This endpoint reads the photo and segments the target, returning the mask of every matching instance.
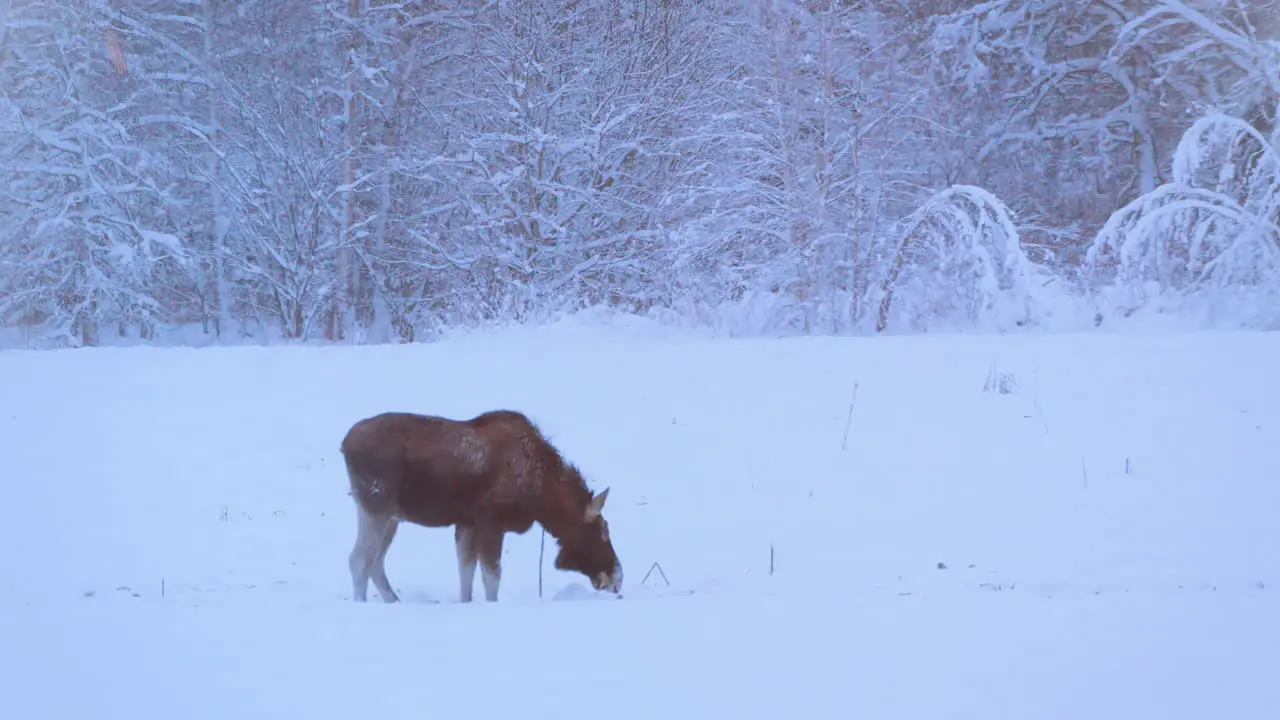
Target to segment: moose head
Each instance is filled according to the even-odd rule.
[[[600,493],[591,497],[577,522],[570,525],[570,529],[560,540],[561,548],[553,565],[560,570],[577,572],[586,576],[596,590],[608,590],[616,594],[620,592],[623,579],[623,569],[611,543],[608,524],[601,514],[609,492],[607,488]]]

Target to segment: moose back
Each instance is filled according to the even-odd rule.
[[[455,529],[461,600],[470,603],[476,564],[481,564],[486,600],[496,601],[501,574],[501,552],[506,532],[526,533],[536,521],[560,544],[555,568],[582,573],[596,589],[620,593],[623,575],[602,511],[610,489],[593,495],[576,466],[567,462],[526,415],[512,410],[495,410],[464,420],[393,411],[358,421],[350,429],[340,444],[357,513],[357,537],[349,559],[354,601],[365,602],[370,579],[386,603],[399,600],[385,573],[384,560],[400,522]]]

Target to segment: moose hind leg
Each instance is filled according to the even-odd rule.
[[[472,602],[474,577],[477,561],[477,549],[475,543],[475,527],[458,523],[455,527],[455,539],[459,569],[460,589],[460,601],[465,603]]]
[[[477,546],[482,573],[482,578],[487,602],[492,602],[497,600],[501,576],[501,557],[505,533],[500,530],[485,530],[476,532]]]
[[[395,522],[390,516],[382,516],[373,514],[357,503],[357,534],[354,546],[349,557],[349,564],[353,585],[353,601],[364,603],[367,599],[367,586],[375,563],[382,548],[388,525]]]
[[[394,518],[390,518],[383,531],[377,553],[370,569],[370,577],[375,587],[385,602],[390,603],[398,602],[399,598],[391,586],[385,572],[384,562],[387,551],[395,536],[398,527],[399,521]]]

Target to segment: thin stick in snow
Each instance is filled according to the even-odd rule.
[[[1081,457],[1081,466],[1083,482],[1083,486],[1087,491],[1089,483],[1086,463],[1083,454]]]
[[[642,586],[646,583],[652,572],[656,569],[665,583],[669,588],[670,584],[665,573],[658,562],[654,562],[644,577],[641,581]]]
[[[543,572],[546,530],[543,528],[541,533],[539,559],[538,578],[538,595],[541,599],[543,595]]]
[[[855,382],[852,398],[848,408],[847,420],[841,447],[842,451],[846,451],[849,431],[851,426],[852,417],[858,389],[858,383]]]
[[[1049,427],[1038,394],[1038,381],[1033,379],[1032,387],[1033,399],[1033,406],[1035,414],[1041,421],[1045,434],[1049,434]]]

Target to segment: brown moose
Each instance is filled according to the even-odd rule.
[[[481,563],[486,600],[496,602],[501,572],[500,561],[506,532],[525,533],[536,521],[560,543],[555,568],[584,574],[596,589],[620,593],[624,573],[610,540],[608,525],[601,514],[609,489],[593,496],[575,465],[566,462],[529,418],[517,411],[495,410],[465,421],[401,412],[384,413],[354,423],[340,444],[357,510],[357,538],[349,559],[354,601],[365,602],[370,578],[386,603],[398,601],[386,575],[383,561],[401,520],[428,527],[454,526],[463,602],[470,602],[477,559]]]

